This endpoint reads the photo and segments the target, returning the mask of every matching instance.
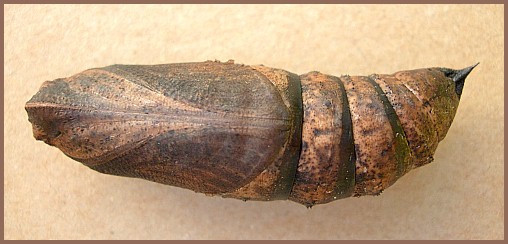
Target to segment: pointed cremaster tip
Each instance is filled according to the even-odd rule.
[[[479,63],[477,63],[473,65],[460,70],[456,70],[445,68],[441,68],[441,70],[445,75],[453,80],[455,84],[455,88],[456,94],[460,97],[461,96],[465,81],[467,77],[470,73]]]

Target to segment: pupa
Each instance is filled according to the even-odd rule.
[[[65,155],[101,173],[140,178],[160,183],[189,189],[201,193],[245,200],[290,200],[310,207],[351,196],[378,195],[410,170],[430,163],[439,142],[444,139],[455,115],[466,77],[476,65],[458,70],[446,68],[430,68],[402,71],[389,75],[375,74],[367,76],[333,76],[314,71],[301,75],[260,65],[252,66],[231,62],[207,61],[203,62],[154,65],[115,65],[87,70],[70,77],[45,82],[40,89],[25,105],[35,138],[60,149]]]

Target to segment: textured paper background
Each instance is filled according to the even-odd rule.
[[[181,6],[125,6],[72,6],[6,5],[5,10],[5,86],[4,235],[8,239],[321,239],[504,239],[504,158],[503,65],[504,41],[503,6],[477,5],[337,6],[333,5]],[[436,151],[434,163],[411,172],[378,197],[351,198],[308,209],[290,201],[264,202],[249,202],[205,196],[191,191],[140,180],[99,174],[64,156],[59,150],[33,139],[24,104],[36,92],[43,81],[72,75],[85,69],[113,64],[152,64],[210,60],[235,59],[237,63],[260,64],[285,69],[299,74],[314,70],[336,75],[349,74],[391,73],[399,70],[437,66],[461,68],[481,61],[468,79],[455,120],[447,136]]]

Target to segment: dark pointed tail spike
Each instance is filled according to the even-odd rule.
[[[455,90],[460,99],[464,85],[465,81],[465,80],[469,74],[479,63],[477,63],[471,66],[460,70],[456,70],[445,68],[441,68],[441,70],[445,75],[446,76],[452,79],[455,83]]]

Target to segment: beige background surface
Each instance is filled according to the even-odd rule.
[[[503,71],[504,35],[503,6],[483,5],[336,6],[332,5],[222,6],[135,6],[66,6],[6,6],[5,11],[5,86],[4,235],[8,239],[316,239],[504,239],[504,151]],[[213,197],[146,181],[99,174],[66,157],[57,149],[34,140],[23,104],[36,92],[43,81],[69,76],[86,69],[114,64],[152,64],[211,60],[235,59],[237,63],[262,64],[300,73],[316,70],[334,75],[349,74],[391,73],[399,70],[437,66],[460,68],[481,62],[468,79],[455,120],[447,136],[436,151],[434,163],[411,172],[378,197],[349,198],[309,209],[288,201],[266,202],[249,202]]]

